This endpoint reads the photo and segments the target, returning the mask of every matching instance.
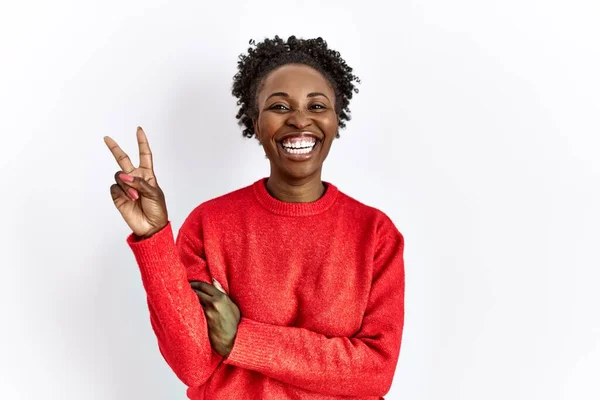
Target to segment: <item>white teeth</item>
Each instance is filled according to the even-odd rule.
[[[283,142],[283,146],[289,148],[301,148],[312,147],[316,144],[316,140],[314,139],[306,139],[308,140],[294,141],[285,141]]]
[[[302,147],[298,146],[298,147],[294,146],[294,147],[288,145],[284,145],[283,147],[286,152],[290,154],[307,154],[311,152],[314,148],[316,144],[316,142],[312,143],[310,143],[303,145],[308,147]]]
[[[294,154],[307,154],[311,152],[313,148],[313,147],[306,148],[302,149],[292,149],[284,147],[284,148],[287,153]]]
[[[283,141],[282,145],[286,152],[292,154],[307,154],[311,152],[314,148],[317,142],[315,138],[305,139],[298,141]]]

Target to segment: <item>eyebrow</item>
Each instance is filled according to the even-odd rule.
[[[288,93],[284,92],[275,92],[268,96],[266,100],[270,99],[272,97],[284,97],[288,98],[290,97]],[[322,96],[330,100],[326,95],[320,92],[312,92],[308,94],[307,97],[313,97]]]

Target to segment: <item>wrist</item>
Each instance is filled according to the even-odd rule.
[[[157,228],[153,229],[146,233],[142,235],[139,235],[135,233],[134,234],[136,241],[140,241],[145,240],[150,238],[164,229],[168,224],[168,222],[163,225]]]
[[[232,350],[233,346],[228,346],[224,349],[224,353],[223,351],[222,355],[225,359],[226,358],[228,357]]]

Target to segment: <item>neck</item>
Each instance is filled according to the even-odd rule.
[[[296,179],[285,177],[278,173],[272,170],[269,178],[266,184],[268,192],[275,198],[284,202],[296,203],[313,202],[319,199],[325,193],[325,187],[321,179],[321,171],[316,172],[315,174],[301,179]]]

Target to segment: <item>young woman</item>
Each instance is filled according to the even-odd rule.
[[[237,117],[246,137],[258,139],[270,162],[270,175],[242,188],[198,205],[185,220],[175,240],[167,213],[165,198],[155,176],[150,147],[143,129],[136,130],[141,161],[137,169],[112,138],[104,138],[120,167],[110,191],[115,205],[133,232],[127,240],[138,262],[147,296],[152,325],[163,357],[188,388],[189,399],[381,399],[390,389],[399,354],[404,321],[404,238],[387,215],[342,193],[335,185],[321,180],[322,166],[339,131],[349,119],[349,103],[358,80],[337,51],[330,49],[322,38],[304,40],[290,37],[286,42],[277,36],[254,45],[240,59],[232,90],[240,107]]]

